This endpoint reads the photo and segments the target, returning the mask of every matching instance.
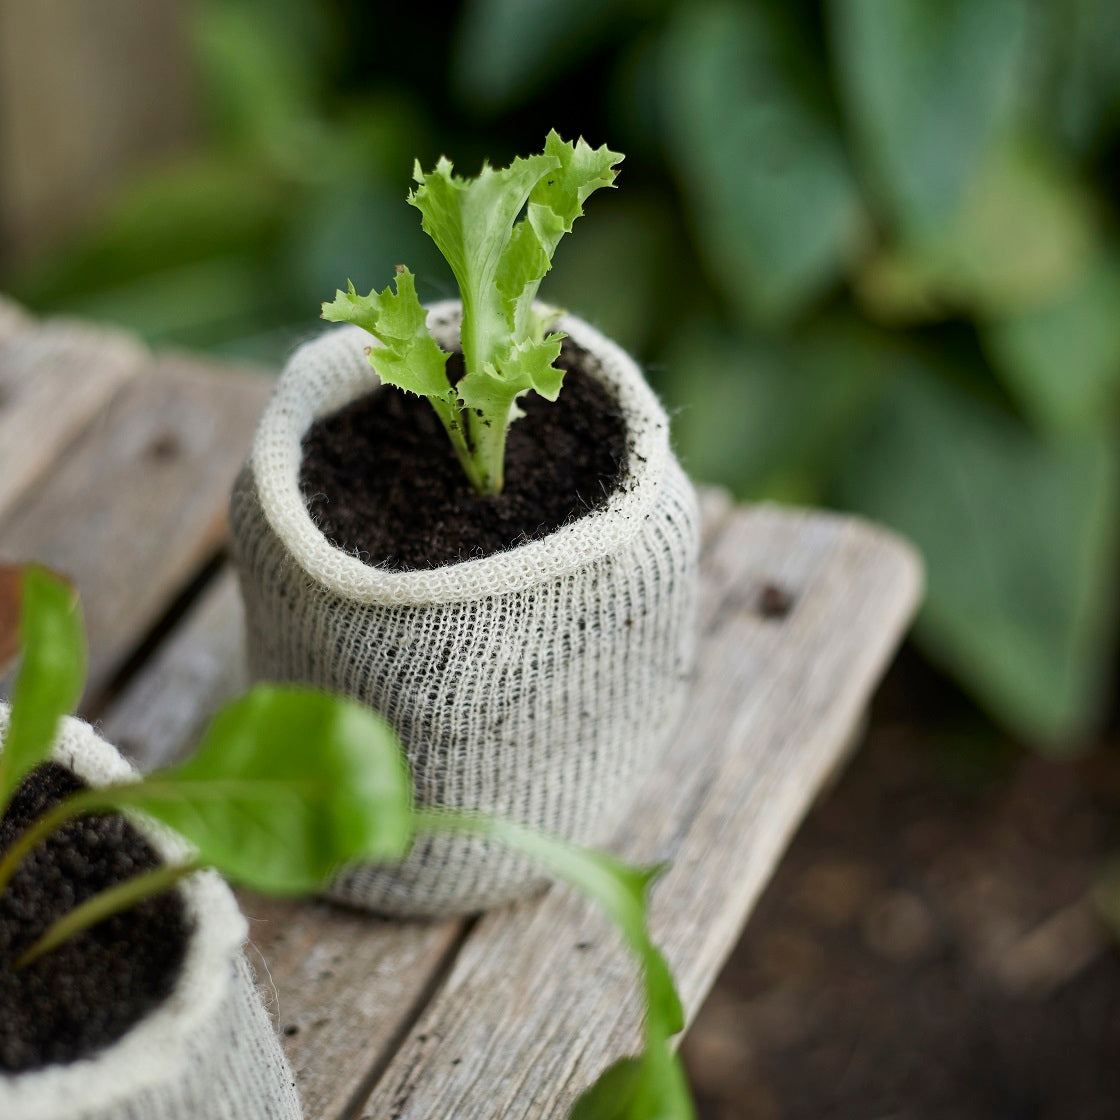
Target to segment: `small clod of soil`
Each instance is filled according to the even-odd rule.
[[[626,477],[627,445],[624,417],[610,392],[580,368],[581,350],[566,343],[558,364],[566,370],[563,388],[555,403],[528,392],[519,403],[525,415],[511,424],[507,441],[504,492],[491,498],[474,495],[452,450],[449,439],[428,401],[387,386],[314,423],[304,439],[301,485],[309,511],[330,543],[376,566],[392,570],[427,569],[490,555],[544,536],[571,521],[603,506]],[[462,376],[462,355],[452,354],[447,371],[452,384]]]
[[[793,605],[793,597],[791,593],[781,586],[774,583],[766,583],[759,592],[758,601],[758,611],[764,618],[779,619],[788,615]]]
[[[166,891],[81,933],[20,971],[13,962],[58,918],[93,895],[160,864],[159,857],[145,839],[119,814],[81,818],[62,827],[26,857],[0,897],[0,1072],[17,1073],[88,1056],[115,1041],[169,995],[179,975],[186,949],[190,926],[180,894]],[[83,788],[83,783],[63,767],[52,763],[39,767],[20,785],[0,822],[0,852],[5,851],[33,820],[66,796]]]

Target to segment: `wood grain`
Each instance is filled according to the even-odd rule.
[[[229,488],[250,443],[251,431],[270,390],[270,380],[253,375],[226,376],[201,363],[175,357],[163,357],[149,375],[133,379],[121,388],[94,425],[87,427],[46,478],[0,521],[0,556],[6,559],[35,559],[63,571],[77,583],[85,609],[90,646],[90,681],[86,697],[95,697],[223,541]]]
[[[32,330],[22,328],[20,312],[11,304],[0,303],[0,512],[6,510],[52,468],[69,443],[103,410],[116,391],[151,361],[142,345],[126,335],[64,320],[48,320]]]
[[[842,750],[919,599],[922,570],[912,551],[895,538],[849,518],[761,508],[733,515],[704,564],[704,628],[695,691],[678,740],[616,845],[626,857],[642,862],[672,860],[671,869],[654,889],[652,915],[654,933],[675,971],[689,1015],[694,1014],[741,930],[749,911],[838,752]],[[632,968],[598,916],[566,890],[554,889],[540,901],[486,916],[473,931],[439,992],[371,1095],[362,1118],[421,1120],[447,1116],[510,1120],[564,1117],[576,1097],[607,1065],[638,1046],[638,1010]],[[769,583],[792,596],[792,610],[783,618],[763,616],[759,598]]]

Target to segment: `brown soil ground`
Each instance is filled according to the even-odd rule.
[[[841,779],[810,814],[763,897],[739,945],[686,1040],[684,1054],[704,1120],[1101,1120],[1120,1116],[1120,951],[1093,893],[1120,860],[1120,750],[1103,746],[1073,764],[1046,761],[996,736],[916,658],[907,654],[892,673],[876,706],[868,737]]]

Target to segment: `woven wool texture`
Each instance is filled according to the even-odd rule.
[[[537,540],[495,555],[422,571],[382,571],[332,546],[312,522],[299,489],[301,440],[312,423],[379,385],[364,353],[371,337],[356,327],[335,328],[299,348],[284,371],[232,496],[231,523],[247,618],[250,670],[257,679],[304,682],[353,695],[391,720],[407,750],[419,804],[483,810],[580,843],[603,843],[616,829],[675,726],[690,669],[695,638],[699,519],[695,492],[670,450],[667,418],[632,359],[580,319],[566,317],[557,325],[582,352],[582,368],[613,391],[627,419],[629,476],[605,506]],[[349,867],[327,893],[348,903],[395,916],[440,916],[477,911],[532,893],[544,883],[534,864],[479,837],[422,837],[400,865]],[[445,349],[458,344],[459,304],[445,302],[430,309],[429,324]]]
[[[15,1075],[0,1074],[0,1117],[11,1120],[298,1120],[302,1115],[292,1075],[240,947],[248,930],[229,889],[215,873],[201,871],[179,884],[193,929],[179,980],[169,997],[116,1042],[88,1058]],[[52,756],[92,786],[133,779],[136,771],[88,725],[76,719],[66,719]],[[166,861],[183,860],[190,854],[182,838],[147,818],[130,814],[130,819]],[[0,704],[0,738],[7,730],[8,710]]]

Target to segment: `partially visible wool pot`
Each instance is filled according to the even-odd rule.
[[[9,1120],[299,1120],[302,1115],[292,1075],[241,949],[248,928],[228,887],[216,873],[203,870],[178,884],[191,926],[185,958],[171,994],[116,1041],[85,1058],[15,1074],[0,1073],[0,1117]],[[70,717],[65,720],[51,757],[93,787],[131,779],[136,773],[125,760],[86,723]],[[130,813],[129,820],[166,862],[184,861],[191,854],[181,837],[150,819]],[[0,703],[0,739],[7,732],[8,708]]]
[[[699,522],[696,493],[670,450],[667,417],[633,360],[588,324],[566,316],[557,325],[580,352],[583,371],[610,388],[624,414],[628,440],[627,475],[605,505],[539,539],[493,555],[426,570],[390,571],[374,567],[330,544],[309,515],[300,487],[302,440],[314,421],[379,388],[364,352],[371,337],[356,327],[335,328],[301,347],[288,364],[260,423],[249,461],[235,485],[231,506],[233,545],[246,609],[250,671],[257,679],[303,682],[352,695],[385,715],[397,729],[410,760],[418,804],[482,810],[579,843],[603,843],[614,833],[675,728],[687,683],[695,644]],[[327,890],[335,899],[394,916],[440,916],[477,911],[534,893],[544,881],[533,863],[481,838],[438,835],[421,838],[401,864],[350,866]],[[428,322],[444,348],[457,346],[461,306],[450,301],[431,308]]]

